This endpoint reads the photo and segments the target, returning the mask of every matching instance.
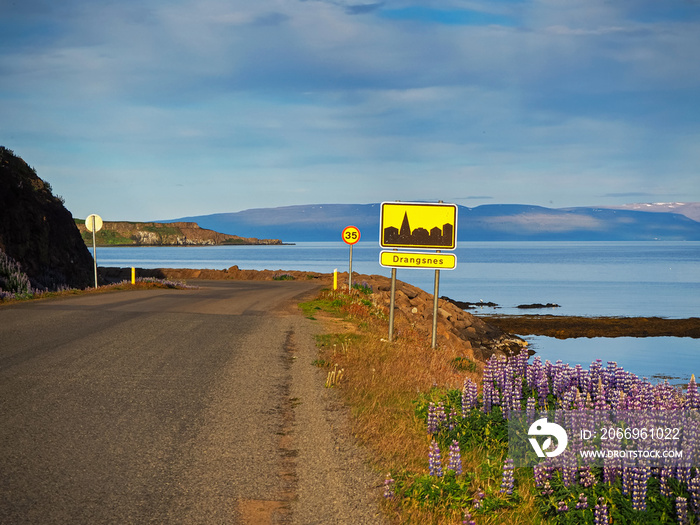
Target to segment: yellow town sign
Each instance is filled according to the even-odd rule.
[[[437,204],[394,202],[384,202],[381,206],[380,233],[380,246],[387,248],[405,248],[420,249],[453,250],[456,246],[457,224],[457,206],[453,204]]]

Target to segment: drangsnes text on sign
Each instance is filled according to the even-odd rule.
[[[385,267],[400,268],[429,269],[436,269],[451,270],[456,267],[456,256],[451,253],[438,253],[434,252],[430,253],[389,251],[382,251],[380,254],[380,264]]]
[[[394,202],[384,202],[381,206],[380,233],[380,245],[385,248],[431,249],[440,250],[452,250],[456,249],[457,223],[457,206],[453,204],[437,204]]]

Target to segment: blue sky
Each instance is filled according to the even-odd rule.
[[[378,202],[388,200],[442,200],[472,207],[492,203],[519,203],[558,207],[700,200],[700,0],[442,0],[369,2],[361,0],[63,0],[0,0],[0,144],[12,149],[48,180],[76,218],[96,212],[107,220],[148,220],[299,204]]]

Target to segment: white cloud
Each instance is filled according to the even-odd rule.
[[[250,197],[227,197],[244,189],[250,196],[273,191],[275,205],[327,200],[326,196],[366,202],[386,198],[422,197],[427,177],[440,177],[432,186],[436,194],[489,195],[496,200],[542,203],[555,199],[559,205],[592,203],[595,196],[641,188],[650,193],[663,191],[655,177],[664,174],[664,187],[697,195],[696,175],[698,106],[690,103],[700,81],[700,71],[694,51],[700,48],[700,27],[696,19],[653,18],[630,11],[632,4],[595,0],[503,2],[436,0],[419,4],[434,9],[470,9],[511,17],[513,25],[454,25],[431,23],[418,33],[413,25],[383,18],[376,2],[196,0],[142,4],[128,1],[110,4],[72,0],[61,10],[33,5],[20,19],[28,31],[49,28],[41,39],[13,39],[0,50],[0,115],[0,142],[19,152],[25,148],[41,158],[42,173],[55,187],[71,179],[62,162],[77,163],[76,173],[89,173],[109,182],[120,178],[174,202],[180,194],[173,188],[162,189],[163,180],[184,183],[192,206],[237,209],[254,205]],[[129,202],[127,189],[109,187],[110,194]],[[222,195],[212,195],[204,181],[220,186]],[[293,188],[276,190],[286,180],[297,181]],[[415,5],[402,0],[391,8]],[[400,184],[402,196],[389,195]]]

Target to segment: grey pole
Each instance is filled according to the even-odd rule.
[[[97,274],[97,270],[96,247],[96,240],[95,236],[96,222],[96,218],[93,214],[92,221],[92,226],[93,248],[94,270],[95,289],[98,287]]]
[[[391,275],[391,282],[390,303],[389,326],[389,342],[393,342],[394,322],[395,294],[396,284],[396,268],[392,268]]]
[[[434,297],[433,314],[432,339],[431,347],[434,349],[436,348],[437,336],[437,322],[438,308],[439,286],[440,270],[436,269],[435,272]]]
[[[349,251],[349,282],[348,280],[349,291],[353,290],[352,289],[352,270],[353,250],[353,246],[354,245],[350,244]]]

